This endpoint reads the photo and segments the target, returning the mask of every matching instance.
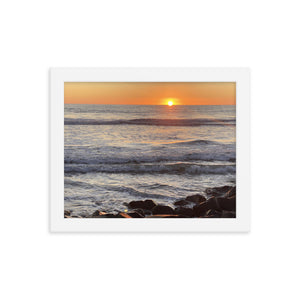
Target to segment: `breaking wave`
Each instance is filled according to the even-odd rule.
[[[206,165],[183,163],[170,163],[166,164],[129,164],[125,165],[119,164],[115,165],[115,164],[74,164],[65,164],[65,173],[119,173],[142,174],[146,173],[149,174],[188,174],[192,175],[207,174],[231,174],[235,173],[236,169],[235,165]]]
[[[87,119],[81,119],[65,118],[64,123],[66,125],[137,125],[160,126],[204,126],[202,125],[209,126],[209,125],[218,126],[235,125],[236,123],[235,119],[203,119],[205,118],[197,119],[151,119],[153,118],[145,119],[127,119],[109,120]]]
[[[180,146],[183,146],[188,145],[186,146],[193,145],[217,145],[220,143],[216,142],[207,140],[189,140],[191,141],[174,142],[172,142],[164,145],[178,146],[176,145]]]
[[[96,189],[100,192],[104,190],[125,193],[137,197],[146,198],[165,199],[167,196],[159,193],[149,193],[140,191],[137,189],[127,186],[122,185],[118,186],[114,185],[100,185],[94,184],[92,185],[85,182],[79,181],[74,181],[67,178],[64,180],[65,186],[75,187],[79,187],[87,190],[92,189]],[[172,199],[174,200],[178,198],[168,196],[168,199]],[[94,199],[93,199],[89,197],[89,200],[96,200]],[[82,196],[80,196],[79,199],[82,199]],[[74,201],[74,196],[72,198]]]
[[[231,162],[235,162],[235,153],[231,151],[226,152],[228,153],[194,153],[179,155],[181,154],[171,156],[169,155],[148,155],[132,157],[132,156],[121,155],[117,156],[100,156],[102,155],[91,157],[65,157],[64,164],[87,164],[85,165],[94,164],[131,164],[154,163],[177,162],[175,161],[182,162],[205,161],[209,162],[212,161]]]

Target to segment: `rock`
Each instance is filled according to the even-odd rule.
[[[222,207],[221,209],[220,205],[218,201],[218,198],[214,197],[212,197],[207,200],[208,209],[212,209],[220,211],[222,211]]]
[[[194,215],[197,217],[204,216],[206,214],[207,210],[211,209],[210,208],[208,203],[207,202],[203,202],[203,203],[196,205],[193,207]]]
[[[134,209],[133,213],[134,212],[137,212],[139,214],[143,217],[145,217],[145,210],[138,208],[139,209]],[[152,214],[151,210],[150,212],[149,210],[150,213],[148,214]]]
[[[193,207],[194,213],[197,217],[205,215],[208,210],[214,210],[219,211],[219,212],[223,210],[222,206],[220,205],[219,200],[221,198],[211,197],[205,202],[203,202]]]
[[[95,218],[121,218],[117,216],[117,215],[109,213],[104,213],[104,214],[94,217]]]
[[[174,201],[174,205],[179,206],[184,206],[189,204],[189,202],[185,200],[179,200],[175,202]]]
[[[128,206],[131,208],[140,208],[144,209],[151,210],[157,205],[153,200],[148,199],[144,201],[132,201],[128,203]]]
[[[229,197],[236,196],[236,187],[232,187],[225,195],[225,197]]]
[[[152,211],[151,210],[143,209],[142,210],[145,216],[148,215],[152,215]]]
[[[182,218],[183,216],[176,215],[164,214],[159,214],[155,215],[148,216],[145,218]]]
[[[175,214],[177,215],[181,215],[189,217],[194,217],[195,213],[194,215],[194,210],[191,208],[179,207],[175,209]]]
[[[229,191],[232,187],[233,186],[222,186],[224,187],[209,188],[205,190],[206,194],[211,195],[220,195],[224,194]]]
[[[152,200],[150,199],[148,199],[144,201],[144,209],[151,210],[158,204],[156,203]]]
[[[142,208],[144,205],[144,201],[140,201],[142,200],[138,201],[132,201],[127,204],[129,206],[127,207],[134,208]]]
[[[206,198],[203,196],[199,194],[194,195],[190,196],[189,196],[184,199],[188,202],[191,202],[197,204],[199,204],[206,201]]]
[[[133,218],[142,218],[145,216],[135,211],[133,212],[129,212],[128,215]]]
[[[229,211],[223,211],[221,216],[219,217],[224,218],[236,218],[236,216],[235,212]]]
[[[116,215],[114,216],[117,218],[132,218],[129,214],[121,212]]]
[[[130,212],[136,212],[144,217],[147,215],[152,215],[152,211],[150,210],[139,208],[135,208],[137,209],[132,209],[134,210]]]
[[[71,214],[71,212],[67,210],[64,210],[64,217],[70,216]]]
[[[236,211],[236,197],[235,196],[231,197],[227,197],[229,198],[223,197],[218,198],[218,202],[222,210],[229,211]]]
[[[206,214],[207,217],[216,218],[220,218],[221,216],[221,212],[217,210],[211,209],[207,211]]]
[[[169,206],[162,205],[158,205],[156,206],[152,209],[153,216],[154,215],[162,215],[166,214],[169,215],[173,215],[175,213],[173,208],[172,208]]]
[[[97,210],[89,217],[94,218],[115,218],[116,216],[116,215],[109,213],[103,212],[99,210]]]
[[[99,210],[98,210],[94,211],[94,213],[90,216],[93,217],[98,217],[98,216],[106,214],[106,213]]]

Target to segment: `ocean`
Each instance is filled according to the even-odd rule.
[[[236,175],[236,109],[234,105],[198,106],[132,105],[104,105],[64,104],[64,196],[65,208],[75,214],[84,216],[93,212],[97,209],[108,212],[116,212],[123,211],[127,208],[125,204],[133,200],[140,200],[151,199],[159,203],[166,204],[172,206],[175,201],[197,193],[204,193],[206,188],[227,185],[235,185]]]

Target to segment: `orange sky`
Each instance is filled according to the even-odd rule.
[[[236,105],[236,82],[66,82],[64,85],[64,99],[65,103],[82,104],[113,104],[158,105],[166,104],[169,100],[173,101],[175,105]]]

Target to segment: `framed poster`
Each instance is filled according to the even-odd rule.
[[[157,68],[65,69],[57,68],[50,71],[51,80],[50,155],[51,176],[50,215],[51,232],[245,232],[250,230],[250,152],[249,70],[244,68]]]

